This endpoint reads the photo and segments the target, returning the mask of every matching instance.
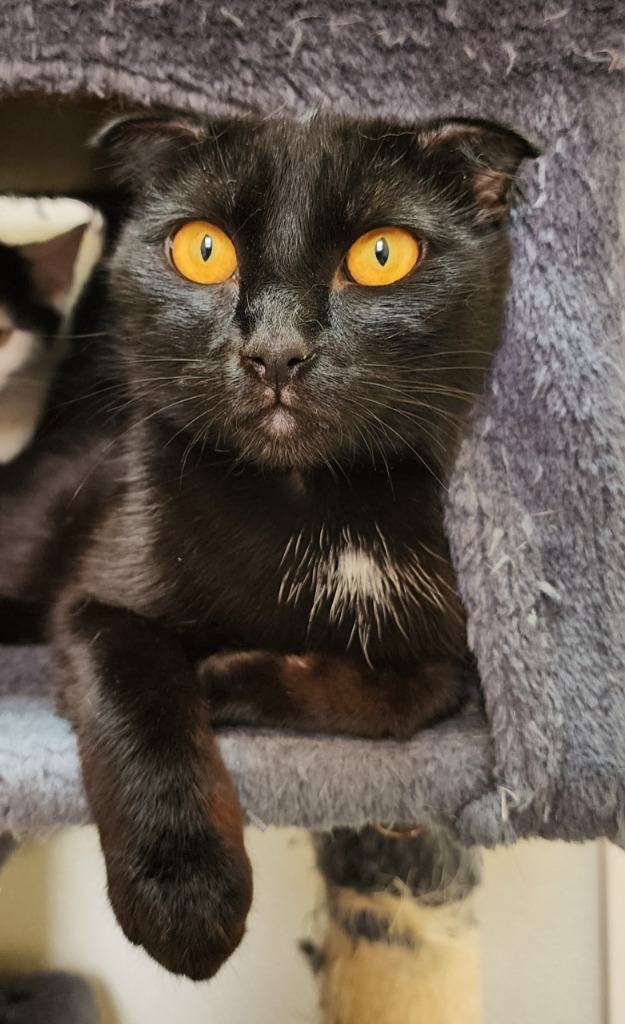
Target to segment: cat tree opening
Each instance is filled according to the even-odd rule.
[[[89,145],[89,141],[106,121],[124,112],[137,108],[120,99],[100,99],[92,97],[53,97],[34,91],[0,99],[0,134],[3,150],[0,166],[0,192],[18,195],[64,195],[82,198],[113,192],[108,171],[101,153]]]

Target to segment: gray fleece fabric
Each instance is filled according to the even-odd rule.
[[[302,110],[316,102],[361,113],[386,112],[405,119],[444,113],[483,116],[516,124],[547,144],[544,157],[524,174],[525,198],[511,220],[515,258],[505,334],[484,400],[461,452],[447,499],[447,525],[484,691],[485,715],[475,707],[403,744],[239,732],[223,735],[222,748],[249,814],[265,822],[360,826],[369,819],[444,824],[465,842],[488,844],[533,834],[579,839],[603,834],[625,840],[625,356],[623,347],[625,279],[625,5],[619,0],[566,3],[561,0],[456,0],[338,2],[271,0],[97,0],[71,4],[63,0],[0,0],[0,90],[6,94],[35,87],[53,95],[89,93],[212,111],[227,103]],[[46,651],[10,650],[0,661],[0,825],[28,828],[87,817],[70,728],[52,714]]]
[[[97,1024],[99,1017],[92,990],[84,979],[61,971],[14,973],[7,974],[0,972],[0,1024]]]

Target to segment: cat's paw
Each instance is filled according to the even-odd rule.
[[[128,940],[138,945],[170,972],[198,980],[211,978],[241,942],[252,897],[251,868],[243,847],[225,843],[222,839],[198,830],[185,833],[155,832],[144,838],[134,837],[126,849],[107,856],[108,895],[115,914]]]
[[[452,659],[424,661],[416,671],[406,674],[384,672],[380,673],[380,685],[384,687],[388,696],[389,715],[386,735],[394,739],[404,741],[412,739],[420,730],[433,725],[457,711],[461,707],[467,696],[466,671],[463,661]]]
[[[282,671],[285,663],[283,657],[261,650],[224,652],[205,659],[198,666],[198,674],[209,702],[212,725],[282,725]]]

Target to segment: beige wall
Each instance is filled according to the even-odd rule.
[[[104,1024],[169,1024],[179,1021],[189,1024],[311,1024],[316,1018],[316,991],[312,976],[296,945],[299,938],[311,934],[318,894],[307,834],[293,830],[248,831],[247,842],[254,862],[256,891],[247,937],[235,955],[212,983],[196,984],[171,976],[124,939],[106,902],[104,873],[95,828],[62,830],[45,843],[30,841],[4,868],[0,893],[0,968],[59,967],[79,971],[96,985]]]
[[[597,843],[579,844],[551,843],[535,840],[484,853],[484,882],[477,899],[482,950],[485,1024],[606,1024],[604,979],[605,957],[602,914],[603,900],[601,861],[603,847]]]
[[[114,104],[88,100],[69,102],[30,95],[0,101],[0,138],[2,142],[2,158],[0,162],[0,192],[35,193],[68,193],[105,187],[107,182],[102,155],[86,146],[86,142],[93,134],[103,119],[118,111]]]

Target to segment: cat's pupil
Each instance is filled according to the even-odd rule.
[[[202,259],[206,262],[209,258],[212,252],[213,244],[211,236],[207,234],[202,240],[200,247],[200,252]]]
[[[375,256],[382,267],[385,265],[389,257],[389,247],[385,238],[381,238],[376,241],[375,248]]]

